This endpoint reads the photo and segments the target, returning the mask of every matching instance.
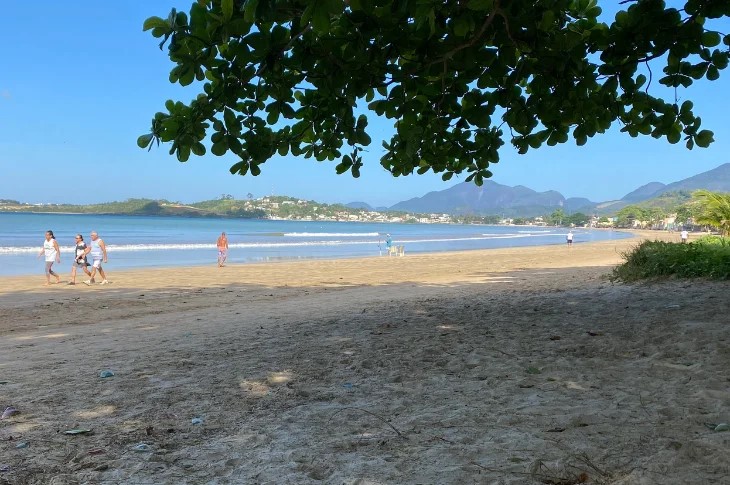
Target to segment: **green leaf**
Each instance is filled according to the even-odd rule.
[[[470,26],[469,17],[463,15],[458,17],[454,21],[454,27],[453,25],[454,33],[459,37],[466,37],[470,30]]]
[[[267,51],[269,48],[269,41],[268,36],[263,35],[261,32],[252,32],[245,37],[244,40],[248,45],[257,51]]]
[[[198,142],[191,146],[191,152],[197,156],[201,156],[205,155],[206,151],[205,147],[202,143]]]
[[[715,66],[710,66],[707,70],[707,74],[706,76],[708,80],[713,81],[717,80],[720,76],[719,71]]]
[[[234,0],[221,0],[221,7],[225,21],[229,21],[232,17],[233,14]]]
[[[349,170],[352,165],[353,165],[353,161],[351,157],[349,155],[345,155],[342,159],[342,161],[337,165],[335,169],[337,174],[342,174]]]
[[[190,146],[184,145],[180,146],[179,146],[176,153],[178,161],[182,162],[186,162],[189,158],[190,156],[191,150]]]
[[[244,11],[244,20],[249,23],[254,23],[256,16],[256,11],[260,0],[247,0],[245,4]]]
[[[667,139],[671,144],[675,144],[679,142],[681,139],[681,132],[673,127],[673,128],[667,135]]]
[[[229,171],[232,174],[246,175],[249,169],[249,163],[246,161],[240,161],[230,167]]]
[[[549,31],[555,29],[555,14],[553,10],[546,10],[543,14],[540,24],[540,28],[545,31]]]
[[[712,47],[716,46],[720,44],[722,39],[719,33],[715,32],[706,32],[702,34],[701,41],[702,45],[706,47]]]
[[[312,24],[314,28],[317,32],[324,33],[328,32],[330,27],[330,17],[328,12],[324,7],[314,8],[314,10],[312,13]]]
[[[696,145],[702,148],[707,148],[714,141],[713,132],[709,130],[701,130],[695,137],[695,141]]]
[[[190,21],[191,27],[195,30],[204,30],[206,26],[207,22],[207,12],[206,8],[198,3],[194,3],[191,7],[190,17]]]
[[[195,74],[193,70],[188,68],[185,72],[180,75],[179,82],[182,86],[186,86],[191,84],[194,80],[195,78]]]
[[[159,17],[154,16],[145,20],[143,24],[143,32],[154,28],[158,28],[162,29],[166,31],[171,31],[170,23],[167,21]]]
[[[222,156],[226,153],[228,149],[228,145],[225,139],[222,139],[222,140],[218,142],[213,144],[211,148],[211,153],[212,153],[217,156]]]
[[[304,25],[308,24],[310,21],[315,8],[315,2],[311,1],[307,5],[302,13],[300,21]]]
[[[154,137],[153,134],[147,134],[145,135],[139,136],[137,140],[137,145],[141,148],[146,148],[150,146]]]

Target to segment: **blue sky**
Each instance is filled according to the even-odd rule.
[[[172,64],[157,46],[159,41],[141,30],[143,20],[152,15],[166,16],[172,7],[187,10],[191,2],[154,0],[122,2],[36,0],[32,2],[5,2],[0,27],[0,197],[32,202],[92,203],[137,197],[160,198],[188,202],[216,198],[225,193],[244,199],[249,192],[258,197],[272,194],[293,196],[330,203],[364,201],[380,207],[455,185],[457,178],[445,183],[435,174],[394,178],[378,164],[381,153],[377,135],[389,135],[388,123],[369,118],[375,135],[360,178],[335,174],[334,163],[319,163],[310,159],[274,158],[265,164],[259,177],[229,175],[228,168],[236,161],[232,156],[217,157],[210,155],[181,164],[163,147],[145,151],[136,146],[136,137],[147,131],[154,112],[162,110],[166,98],[187,101],[197,94],[196,87],[182,88],[167,81]],[[506,145],[501,153],[502,162],[493,166],[494,181],[508,185],[523,185],[539,191],[555,189],[567,197],[586,197],[598,201],[618,198],[650,181],[671,182],[711,169],[730,160],[730,70],[725,70],[717,82],[702,82],[680,93],[680,99],[693,99],[696,113],[702,116],[704,128],[714,130],[716,142],[708,149],[687,150],[682,143],[674,145],[647,137],[634,139],[615,130],[580,147],[570,143],[556,147],[546,147],[522,156]],[[730,22],[722,21],[721,29],[730,32]],[[652,94],[662,93],[655,81]]]

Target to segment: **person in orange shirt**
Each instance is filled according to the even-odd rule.
[[[222,232],[218,239],[216,244],[218,251],[218,267],[223,267],[225,262],[227,258],[228,247],[228,242],[227,237],[225,232]]]

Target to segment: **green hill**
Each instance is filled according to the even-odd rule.
[[[0,202],[0,210],[18,212],[61,213],[96,214],[138,215],[161,216],[258,218],[265,217],[265,212],[260,209],[244,209],[245,201],[225,200],[219,200],[205,201],[189,205],[182,204],[165,200],[139,199],[129,199],[124,201],[85,205],[69,204],[47,204],[39,205],[22,203],[15,201]]]

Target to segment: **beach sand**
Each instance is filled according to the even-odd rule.
[[[6,278],[0,282],[0,406],[15,406],[20,413],[0,421],[0,484],[433,484],[730,484],[730,432],[715,432],[706,425],[730,421],[730,282],[674,280],[633,285],[613,284],[605,278],[625,250],[639,241],[635,239],[566,246],[552,246],[358,259],[257,264],[119,272],[108,264],[110,286],[42,286],[44,276]],[[81,428],[92,432],[68,436],[64,431]],[[99,378],[101,370],[113,370],[114,377]]]

